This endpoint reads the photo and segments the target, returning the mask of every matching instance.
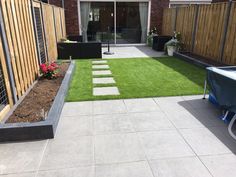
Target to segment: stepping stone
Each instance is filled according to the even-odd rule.
[[[108,77],[106,78],[93,78],[93,84],[111,84],[115,83],[115,81],[112,77]]]
[[[92,69],[109,69],[109,66],[107,65],[94,65],[93,64]]]
[[[106,64],[108,62],[105,60],[102,60],[98,61],[92,61],[92,64]]]
[[[112,74],[110,70],[101,70],[97,71],[92,71],[92,73],[94,76],[105,75],[111,75]]]
[[[114,95],[120,95],[119,91],[117,87],[96,87],[94,88],[93,89],[93,95],[95,96],[99,96]]]

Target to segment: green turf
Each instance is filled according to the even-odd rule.
[[[120,96],[99,96],[97,97],[92,95],[92,90],[93,86],[92,81],[92,64],[91,60],[80,60],[76,61],[76,69],[72,80],[67,98],[67,101],[95,100],[104,99],[134,98],[148,97],[169,96],[187,95],[200,94],[203,92],[203,86],[205,77],[205,73],[204,69],[198,67],[173,57],[169,57],[167,58],[148,58],[126,59],[108,59],[108,63],[113,76],[116,82],[116,86],[117,86],[120,92]]]

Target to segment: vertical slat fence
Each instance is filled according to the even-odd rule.
[[[218,3],[199,5],[197,6],[179,7],[176,13],[176,8],[169,8],[164,10],[163,21],[163,27],[162,31],[163,35],[171,35],[175,29],[176,31],[181,33],[182,37],[182,41],[184,44],[184,50],[211,60],[222,63],[232,65],[236,64],[236,34],[236,2],[222,2],[224,3]],[[173,28],[173,23],[175,25]],[[231,7],[230,3],[232,3]]]
[[[57,60],[57,41],[66,36],[65,22],[64,9],[50,5],[31,0],[0,0],[0,7],[1,22],[0,27],[0,121],[10,109],[27,91],[39,76],[39,64],[43,62],[38,58],[44,55],[48,55],[44,62],[48,61]],[[37,17],[35,15],[35,4],[38,9],[36,9]]]

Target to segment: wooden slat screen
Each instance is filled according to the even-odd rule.
[[[58,42],[62,37],[66,37],[64,9],[47,4],[42,3],[38,1],[28,0],[0,0],[0,7],[2,22],[1,20],[0,49],[0,121],[4,114],[14,105],[13,98],[16,102],[23,96],[38,77],[39,75],[39,64],[57,59],[57,38]],[[6,40],[2,41],[3,35]],[[10,83],[9,78],[13,78]],[[7,62],[10,66],[6,65]],[[40,57],[40,63],[38,57]]]
[[[215,60],[216,61],[220,61],[220,49],[222,41],[224,25],[224,23],[227,7],[227,3],[215,3],[217,4],[205,5],[201,5],[199,8],[198,23],[196,29],[196,33],[194,50],[193,53],[200,55],[207,58],[211,58]]]
[[[197,6],[186,6],[188,7],[179,8],[178,11],[176,21],[176,32],[180,32],[182,36],[182,41],[185,45],[184,46],[185,50],[189,51],[192,47],[192,36],[194,29],[194,24],[195,16],[197,8]]]
[[[163,16],[162,34],[165,35],[173,35],[175,20],[176,8],[166,8],[168,9],[164,9]]]
[[[236,2],[232,2],[231,12],[229,21],[228,26],[227,34],[226,39],[224,51],[223,60],[224,63],[232,65],[236,65]]]
[[[57,58],[57,45],[56,34],[55,30],[53,10],[53,6],[51,6],[47,4],[42,4],[43,19],[44,23],[45,33],[46,43],[48,54],[48,59],[49,61],[56,60]]]
[[[162,31],[163,35],[170,35],[176,27],[176,32],[181,32],[182,36],[182,41],[184,44],[186,51],[190,51],[194,54],[219,62],[226,64],[232,65],[236,64],[236,3],[235,1],[233,2],[228,2],[198,5],[196,6],[182,7],[178,7],[176,12],[176,8],[169,8],[164,10],[163,21],[163,27]],[[173,28],[172,24],[176,24]],[[196,17],[196,24],[195,21],[195,16]],[[231,7],[229,5],[232,3]]]

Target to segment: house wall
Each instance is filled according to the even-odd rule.
[[[64,0],[65,15],[66,21],[66,25],[67,35],[78,35],[80,30],[79,31],[78,9],[77,4],[77,0]],[[169,7],[169,0],[151,0],[151,11],[150,28],[156,27],[159,32],[161,32],[162,26],[163,8]],[[61,1],[63,0],[49,0],[49,3],[54,5],[61,6]]]

